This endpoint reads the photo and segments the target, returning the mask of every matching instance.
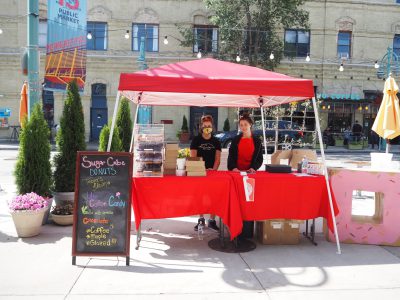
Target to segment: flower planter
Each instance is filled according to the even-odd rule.
[[[40,232],[44,215],[48,207],[38,210],[23,210],[11,211],[12,218],[19,238],[29,237],[37,236]]]
[[[51,215],[53,222],[59,225],[64,226],[72,225],[73,223],[73,215],[61,215],[51,214]]]
[[[74,200],[74,192],[54,192],[53,195],[55,203],[58,206],[63,206],[69,204],[73,204]]]
[[[335,139],[335,146],[339,146],[343,147],[344,145],[344,140],[340,139]]]
[[[177,158],[177,169],[180,170],[185,170],[186,158]]]
[[[357,144],[353,144],[349,143],[348,145],[348,149],[351,150],[362,150],[363,148],[363,144],[361,143]]]
[[[44,199],[47,201],[48,205],[47,209],[45,211],[42,222],[42,225],[46,225],[44,224],[48,223],[49,216],[50,214],[50,210],[52,206],[53,200],[53,198],[47,198],[49,199]]]

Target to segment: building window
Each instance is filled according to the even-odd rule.
[[[291,29],[289,30],[285,30],[284,55],[290,57],[306,57],[310,52],[310,32],[306,30],[295,30]]]
[[[398,55],[400,58],[400,34],[396,34],[394,37],[393,42],[393,47],[394,53]],[[399,1],[398,3],[400,3]]]
[[[140,51],[140,42],[142,37],[146,38],[145,39],[145,48],[147,52],[159,52],[159,25],[155,24],[144,24],[134,23],[132,26],[133,37],[132,42],[132,51]]]
[[[339,31],[338,36],[337,50],[339,59],[340,58],[350,58],[351,56],[351,40],[352,32],[346,31]]]
[[[101,22],[87,22],[87,33],[91,35],[91,39],[87,38],[87,50],[107,50],[107,23]]]
[[[47,45],[47,20],[39,20],[39,29],[38,27],[39,33],[38,41],[39,43],[39,47],[46,47]]]
[[[193,51],[195,53],[199,51],[207,53],[208,52],[216,53],[218,50],[218,28],[209,26],[199,25],[194,25],[193,32],[194,36],[194,40]]]

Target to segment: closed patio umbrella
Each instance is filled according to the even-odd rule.
[[[392,76],[388,76],[390,77],[385,81],[384,92],[384,96],[380,107],[372,128],[379,136],[387,140],[392,139],[400,135],[400,113],[399,100],[397,97],[397,95],[399,88]],[[389,145],[387,142],[386,151],[387,153],[389,150]]]
[[[20,101],[19,118],[19,122],[22,128],[24,126],[23,122],[27,115],[27,82],[24,82],[23,86],[22,87]]]

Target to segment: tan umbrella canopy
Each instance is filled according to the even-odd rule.
[[[392,76],[388,76],[390,77],[385,81],[384,92],[384,96],[380,107],[372,128],[379,136],[387,140],[392,139],[400,135],[400,113],[399,100],[397,97],[397,95],[399,88]],[[389,150],[389,145],[387,142],[386,152],[390,151]]]

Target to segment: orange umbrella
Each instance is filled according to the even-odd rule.
[[[400,113],[399,100],[397,97],[397,92],[400,90],[394,79],[390,75],[385,84],[384,91],[384,95],[383,99],[372,128],[378,135],[385,139],[393,139],[400,135]],[[387,144],[386,152],[388,152],[388,146]]]
[[[28,102],[27,91],[27,82],[25,81],[22,87],[21,94],[20,103],[19,118],[19,122],[22,128],[24,125],[24,121],[27,116],[27,106]]]

